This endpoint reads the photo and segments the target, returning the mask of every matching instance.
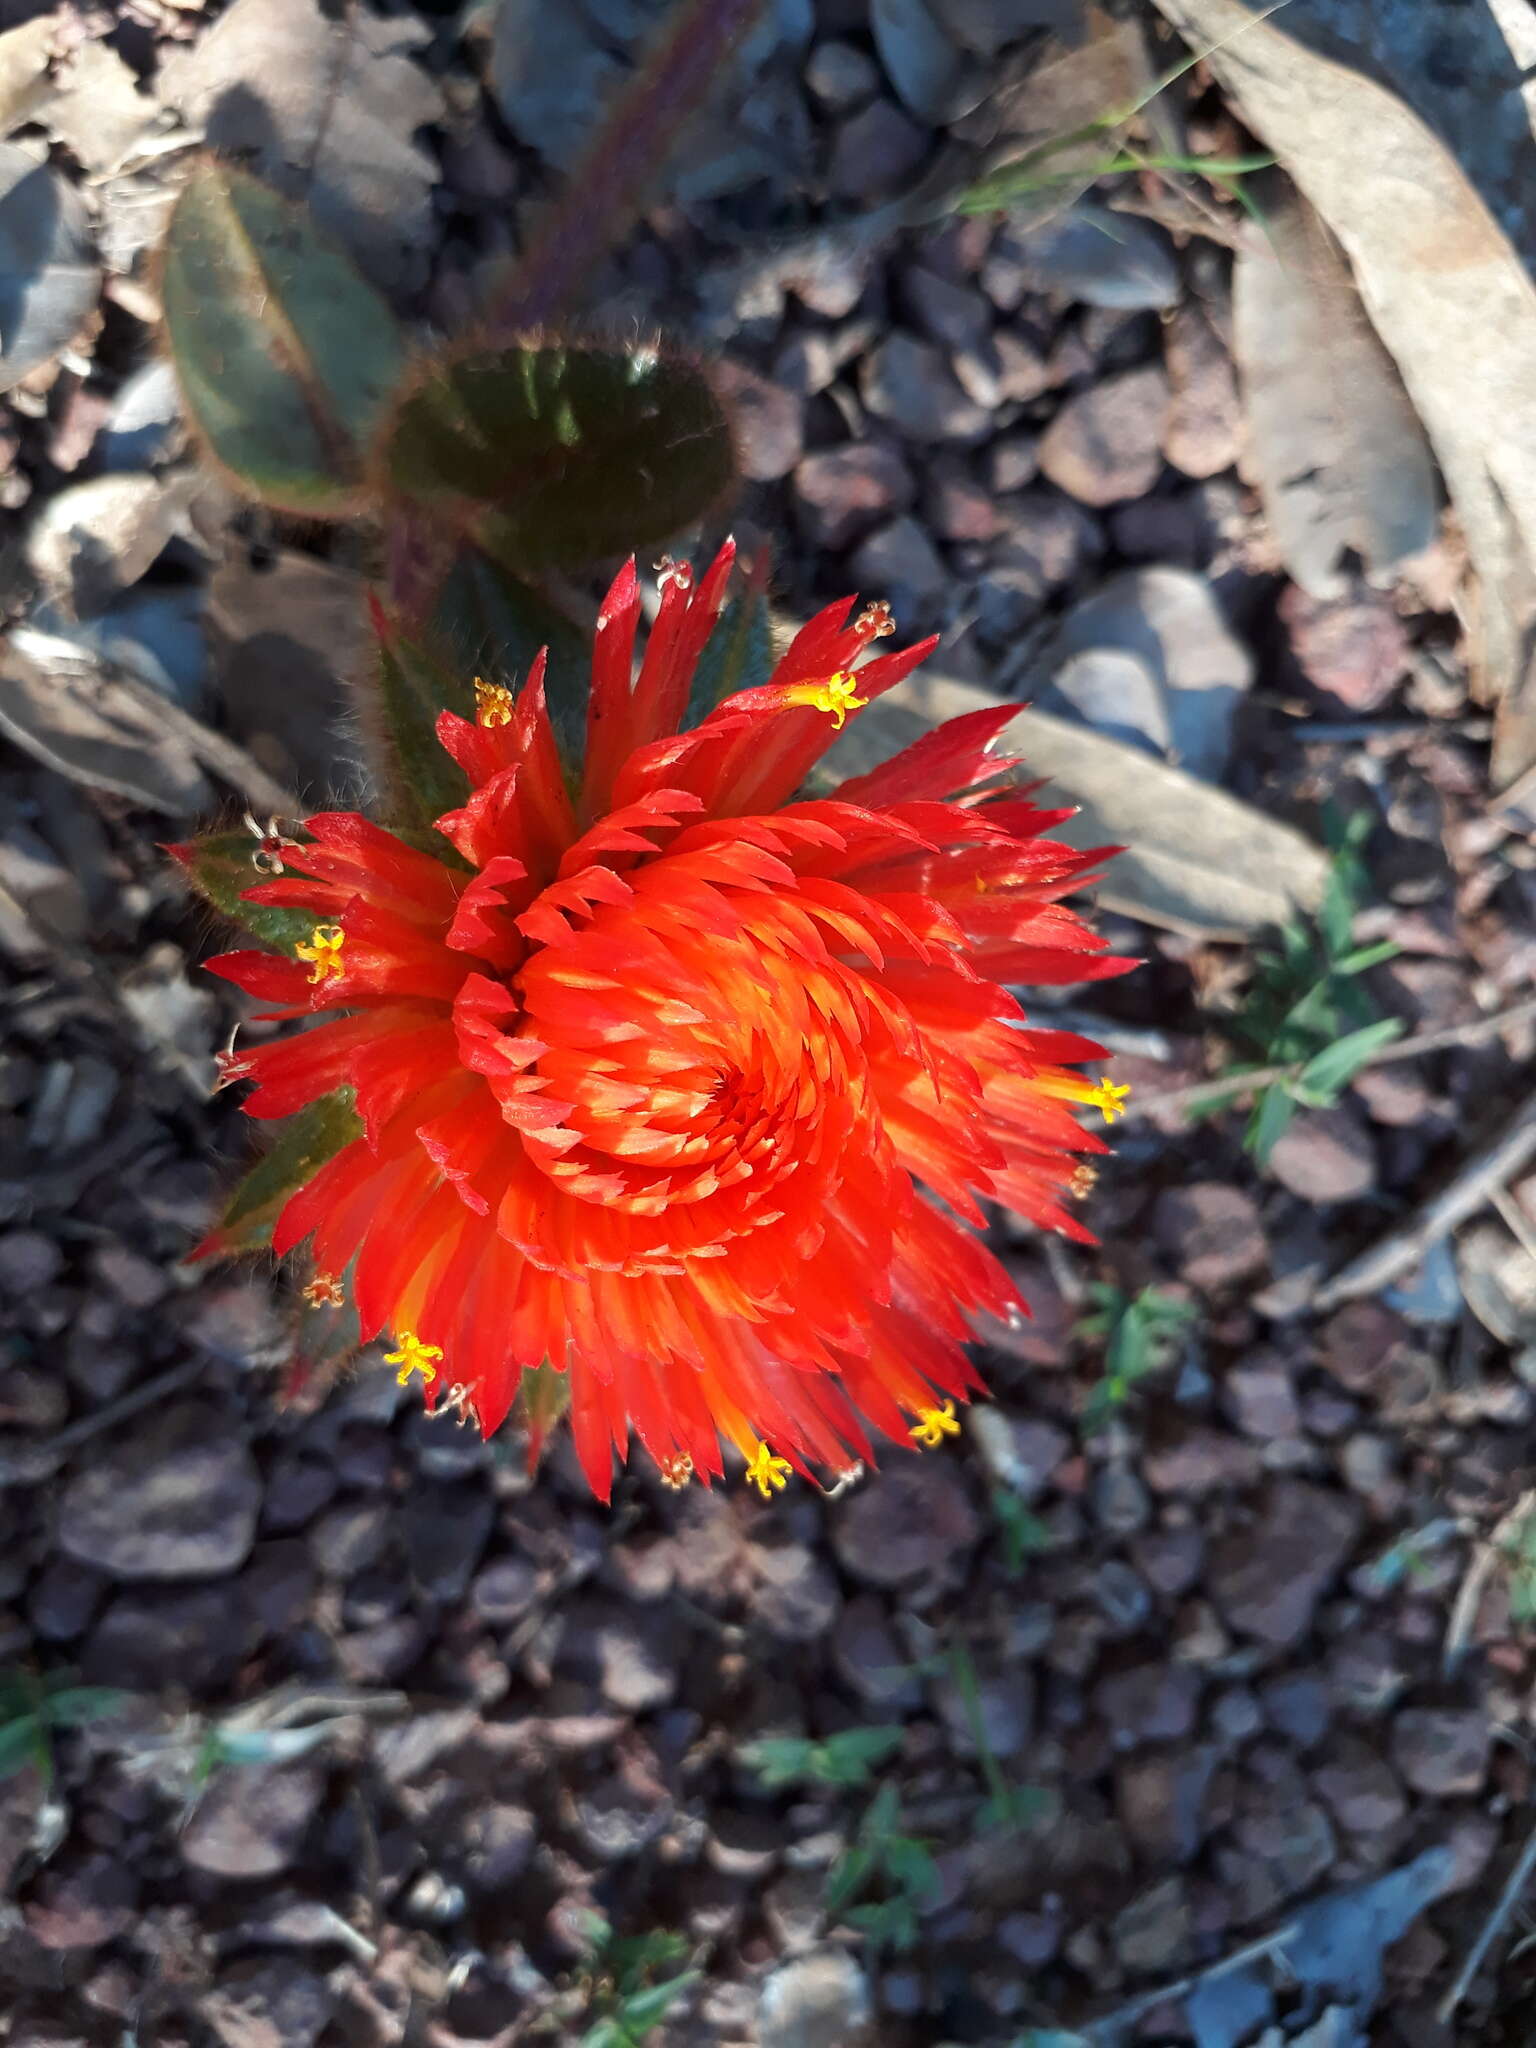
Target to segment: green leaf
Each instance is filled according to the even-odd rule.
[[[272,1228],[285,1201],[329,1159],[362,1134],[362,1124],[355,1111],[350,1090],[342,1090],[311,1105],[284,1122],[274,1145],[237,1187],[223,1213],[209,1247],[226,1254],[259,1249],[270,1242]]]
[[[528,1436],[529,1460],[536,1465],[548,1435],[564,1416],[571,1402],[570,1376],[547,1362],[537,1367],[524,1367],[522,1375],[520,1393]]]
[[[814,1775],[815,1744],[803,1738],[789,1737],[765,1737],[744,1744],[738,1753],[742,1763],[760,1779],[765,1789],[780,1790]]]
[[[15,1775],[36,1759],[43,1739],[41,1726],[37,1718],[29,1717],[0,1727],[0,1780]]]
[[[659,2024],[677,2002],[698,1979],[698,1971],[689,1971],[673,1979],[630,1994],[624,1998],[616,2017],[632,2039],[642,2039],[645,2033]]]
[[[296,945],[310,936],[315,921],[313,912],[245,902],[241,893],[267,878],[251,863],[258,844],[247,830],[213,833],[171,849],[194,887],[218,913],[273,950],[291,953]]]
[[[866,1846],[855,1845],[846,1852],[830,1872],[824,1893],[823,1903],[828,1913],[837,1914],[858,1895],[873,1874],[876,1866],[875,1852]]]
[[[548,649],[545,688],[553,729],[568,773],[573,775],[584,749],[591,666],[590,643],[570,619],[540,592],[474,548],[463,547],[438,596],[432,622],[432,639],[461,673],[509,683],[522,681],[540,649]]]
[[[1244,1145],[1261,1166],[1267,1166],[1274,1146],[1289,1126],[1297,1106],[1295,1099],[1283,1083],[1274,1083],[1264,1090],[1253,1109],[1245,1134]]]
[[[212,458],[242,491],[270,505],[312,517],[348,517],[367,504],[363,457],[405,366],[405,344],[387,303],[366,283],[340,249],[314,230],[307,212],[243,172],[210,160],[195,167],[173,209],[162,255],[161,291],[168,344],[189,412]]]
[[[904,1730],[899,1726],[873,1726],[843,1731],[829,1738],[819,1748],[830,1780],[840,1785],[855,1786],[863,1784],[874,1767],[895,1753],[904,1742]]]
[[[467,778],[436,737],[436,719],[445,708],[467,718],[474,715],[473,671],[460,671],[440,661],[420,645],[397,635],[380,641],[374,697],[361,706],[375,743],[387,817],[403,834],[429,847],[444,860],[453,858],[448,841],[432,829],[438,817],[463,805],[470,791]]]
[[[123,1689],[101,1686],[73,1686],[46,1693],[41,1710],[43,1718],[53,1726],[80,1726],[114,1713],[130,1697]]]
[[[1398,956],[1402,950],[1399,943],[1389,938],[1354,949],[1333,962],[1333,973],[1343,976],[1355,976]]]
[[[530,343],[496,350],[475,346],[427,362],[404,394],[378,443],[377,470],[383,488],[432,512],[520,574],[539,569],[579,570],[606,556],[661,542],[701,518],[732,482],[735,464],[731,433],[714,390],[696,362],[654,348]]]
[[[767,683],[776,663],[770,626],[765,575],[749,568],[747,586],[726,607],[700,656],[682,726],[686,730],[698,725],[726,696]]]
[[[1322,1051],[1309,1061],[1292,1084],[1295,1095],[1310,1106],[1326,1106],[1362,1072],[1379,1051],[1401,1036],[1405,1027],[1402,1020],[1396,1017],[1383,1019],[1350,1033]]]

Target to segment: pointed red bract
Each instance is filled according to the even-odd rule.
[[[568,789],[545,709],[542,658],[518,695],[484,687],[479,724],[444,713],[438,735],[471,784],[465,804],[440,820],[442,860],[353,814],[322,814],[252,900],[314,913],[317,928],[296,959],[242,951],[212,967],[286,1016],[326,1013],[328,1021],[248,1054],[252,1115],[282,1118],[343,1086],[354,1090],[363,1132],[288,1200],[272,1239],[279,1255],[309,1245],[317,1274],[346,1277],[365,1338],[389,1331],[403,1369],[493,1430],[510,1410],[524,1370],[547,1363],[568,1376],[574,1448],[599,1496],[635,1438],[670,1478],[719,1475],[727,1441],[756,1469],[841,1470],[976,1390],[967,1316],[1018,1307],[1009,1279],[976,1234],[997,1201],[1044,1229],[1087,1238],[1070,1205],[1102,1143],[1073,1111],[1115,1096],[1077,1071],[1101,1051],[1077,1035],[1030,1029],[1006,981],[1085,981],[1126,968],[1061,900],[1091,879],[1109,850],[1077,852],[1043,835],[1066,814],[1038,809],[1001,777],[1004,710],[963,717],[819,800],[795,794],[847,718],[910,671],[926,647],[865,659],[889,616],[834,604],[801,631],[767,684],[729,697],[690,730],[678,731],[731,574],[727,549],[701,580],[673,566],[636,675],[640,583],[626,564],[599,615],[584,765]]]

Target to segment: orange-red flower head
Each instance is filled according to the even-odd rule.
[[[910,672],[932,643],[870,658],[889,613],[834,604],[801,631],[765,686],[740,692],[683,730],[698,661],[721,610],[732,562],[728,546],[701,580],[672,569],[635,675],[639,588],[630,563],[598,616],[584,762],[577,782],[561,771],[538,661],[520,691],[479,683],[475,722],[444,713],[437,733],[469,783],[463,806],[438,819],[440,859],[356,814],[321,813],[247,899],[315,920],[296,957],[234,952],[214,969],[287,1015],[324,1021],[240,1056],[253,1116],[279,1119],[343,1087],[353,1091],[363,1131],[287,1200],[272,1238],[279,1255],[310,1239],[311,1287],[349,1290],[366,1340],[387,1331],[399,1373],[495,1430],[530,1366],[568,1374],[574,1443],[598,1495],[636,1436],[670,1485],[718,1474],[729,1441],[766,1497],[795,1469],[838,1472],[871,1455],[872,1430],[903,1444],[941,1442],[974,1380],[966,1311],[1009,1312],[1014,1290],[977,1235],[987,1199],[1078,1239],[1087,1235],[1065,1204],[1102,1139],[1078,1126],[1073,1105],[1119,1106],[1115,1090],[1076,1071],[1100,1049],[1071,1033],[1028,1029],[1006,983],[1086,980],[1122,969],[1061,899],[1084,884],[1098,859],[1043,836],[1059,818],[998,781],[994,742],[1008,710],[964,716],[822,798],[797,794],[843,722]]]

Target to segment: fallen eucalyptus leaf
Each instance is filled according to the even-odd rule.
[[[101,41],[90,41],[76,49],[56,82],[45,112],[46,125],[53,139],[64,144],[87,171],[100,175],[114,174],[161,118],[158,100],[139,92],[133,71],[115,49]]]
[[[0,730],[35,758],[73,780],[180,818],[208,809],[214,797],[211,786],[182,742],[155,720],[151,712],[69,641],[23,626],[13,628],[0,651]]]
[[[52,96],[53,86],[46,73],[60,27],[57,15],[46,12],[0,34],[0,136],[5,136],[35,117]]]
[[[993,749],[1018,752],[1026,775],[1044,778],[1043,802],[1076,802],[1080,813],[1057,832],[1074,846],[1124,845],[1096,892],[1101,902],[1157,925],[1210,938],[1239,939],[1282,923],[1319,901],[1328,875],[1328,856],[1301,833],[1140,750],[1046,713],[1022,707]],[[921,672],[881,698],[850,724],[831,761],[835,773],[858,775],[950,717],[1004,702],[992,693],[938,674]]]
[[[1474,649],[1478,693],[1497,705],[1492,773],[1501,789],[1536,765],[1536,377],[1536,289],[1525,265],[1444,140],[1446,120],[1422,118],[1365,69],[1353,69],[1333,53],[1359,44],[1334,40],[1325,55],[1286,32],[1291,9],[1270,12],[1232,0],[1157,0],[1161,11],[1198,51],[1340,241],[1374,327],[1397,364],[1441,466],[1479,582]],[[1530,211],[1529,151],[1493,150],[1475,112],[1465,144],[1474,162],[1498,157],[1506,190],[1522,189],[1505,217],[1515,223]],[[1529,122],[1511,63],[1512,89],[1486,117],[1504,137],[1510,120]],[[1433,101],[1446,67],[1422,65],[1415,89]],[[1393,24],[1408,24],[1431,9],[1419,1],[1390,11]],[[1370,24],[1373,11],[1350,8],[1351,23]],[[1457,19],[1484,16],[1485,8],[1457,6]],[[1433,11],[1448,33],[1454,25],[1445,7]]]
[[[238,0],[194,43],[161,58],[161,93],[216,150],[245,158],[264,180],[311,207],[317,225],[347,246],[374,281],[386,288],[411,289],[424,280],[434,242],[431,190],[439,175],[434,156],[416,140],[416,131],[443,119],[444,95],[414,57],[431,32],[413,17],[384,19],[364,7],[346,8],[333,17],[314,0]]]
[[[101,278],[93,255],[87,211],[78,193],[35,157],[15,145],[0,143],[0,390],[7,389],[54,358],[72,340],[96,305]]]
[[[1367,318],[1355,282],[1330,232],[1304,199],[1273,186],[1260,200],[1264,228],[1250,222],[1240,243],[1233,283],[1233,343],[1249,419],[1245,465],[1258,485],[1281,554],[1294,579],[1316,599],[1338,598],[1348,588],[1345,557],[1358,555],[1373,583],[1390,586],[1405,558],[1427,547],[1436,533],[1439,494],[1433,458],[1396,368]]]

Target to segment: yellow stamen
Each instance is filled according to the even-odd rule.
[[[1129,1084],[1116,1083],[1107,1079],[1092,1081],[1086,1077],[1067,1073],[1034,1076],[1031,1085],[1043,1094],[1099,1108],[1108,1124],[1125,1114],[1124,1104],[1131,1092]]]
[[[477,676],[474,680],[477,723],[484,728],[503,726],[511,722],[514,711],[514,701],[512,693],[505,685],[487,682]]]
[[[441,1348],[424,1344],[411,1331],[400,1331],[397,1336],[398,1350],[385,1356],[385,1364],[398,1366],[397,1383],[405,1386],[414,1372],[419,1372],[424,1382],[430,1384],[437,1376],[437,1363],[443,1360],[444,1354]]]
[[[687,1486],[694,1473],[694,1461],[688,1452],[677,1452],[659,1462],[659,1473],[664,1484],[671,1490],[680,1490]]]
[[[308,942],[298,944],[295,949],[297,957],[313,964],[309,979],[310,985],[317,985],[330,976],[340,977],[345,971],[341,955],[345,934],[342,927],[333,924],[315,926]]]
[[[783,1490],[793,1469],[789,1460],[773,1455],[766,1443],[759,1441],[748,1463],[746,1474],[748,1482],[756,1485],[762,1497],[766,1500],[770,1498],[773,1491]]]
[[[1102,1079],[1087,1099],[1100,1109],[1107,1124],[1112,1124],[1125,1114],[1125,1103],[1131,1092],[1130,1085]]]
[[[837,671],[820,682],[795,685],[788,690],[786,702],[795,705],[803,705],[825,712],[833,718],[835,727],[841,729],[850,710],[862,708],[868,701],[856,695],[856,677],[852,671]]]
[[[956,1417],[954,1402],[947,1400],[940,1406],[919,1411],[918,1419],[909,1432],[915,1442],[924,1447],[937,1447],[945,1437],[958,1435],[962,1427]]]
[[[345,1297],[340,1281],[336,1276],[326,1273],[316,1273],[304,1287],[302,1293],[304,1301],[314,1307],[326,1306],[343,1307]]]
[[[1069,1183],[1069,1190],[1075,1197],[1086,1197],[1096,1185],[1099,1176],[1097,1168],[1085,1162],[1074,1167]]]
[[[853,623],[853,631],[865,640],[893,635],[896,628],[889,603],[882,600],[871,603],[862,610]]]

